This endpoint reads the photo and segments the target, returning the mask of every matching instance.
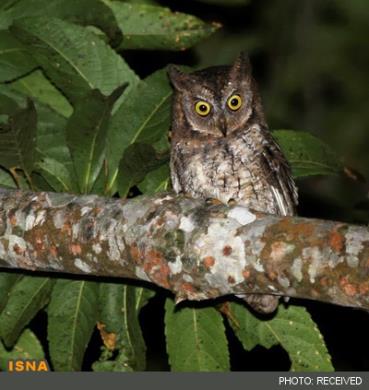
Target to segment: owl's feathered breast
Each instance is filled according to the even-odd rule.
[[[204,143],[200,143],[195,140],[182,140],[172,146],[171,163],[172,182],[175,192],[183,192],[194,197],[209,198],[215,198],[226,204],[231,199],[240,204],[255,210],[273,214],[286,215],[294,214],[297,201],[297,191],[287,162],[268,130],[255,125],[242,133],[229,138],[220,138]]]

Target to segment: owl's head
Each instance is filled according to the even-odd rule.
[[[174,88],[174,93],[172,125],[172,135],[177,138],[199,138],[204,139],[229,137],[240,129],[245,129],[251,120],[255,120],[264,124],[264,118],[259,96],[255,82],[252,77],[250,60],[243,52],[236,60],[232,66],[218,66],[208,68],[188,74],[181,71],[176,66],[170,66],[168,71],[169,77]]]

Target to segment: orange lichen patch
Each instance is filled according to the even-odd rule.
[[[72,228],[70,223],[69,222],[65,222],[62,227],[61,232],[67,234],[65,235],[70,236],[72,233]]]
[[[214,257],[210,256],[207,256],[203,258],[203,263],[206,268],[210,268],[215,264],[215,260]]]
[[[25,249],[21,248],[18,244],[15,244],[13,247],[14,252],[18,255],[23,255],[25,253]]]
[[[341,287],[345,293],[347,295],[351,297],[357,294],[357,289],[355,285],[349,282],[347,277],[342,277],[339,282]]]
[[[131,256],[134,261],[139,264],[141,263],[142,255],[141,251],[140,250],[137,246],[136,244],[132,244],[129,249],[130,253]]]
[[[235,279],[231,276],[228,276],[228,280],[227,278],[228,282],[228,283],[233,284],[235,283]]]
[[[341,252],[344,246],[344,238],[342,234],[336,231],[332,231],[329,237],[329,244],[332,249],[336,252]]]
[[[74,256],[79,255],[82,253],[82,249],[80,245],[76,243],[72,243],[69,247],[69,250]]]
[[[363,294],[368,294],[369,292],[369,282],[364,282],[359,285],[359,290],[360,294],[365,295]]]
[[[52,246],[49,248],[50,254],[54,257],[56,257],[58,253],[56,246]]]
[[[226,245],[223,249],[223,255],[225,256],[229,256],[232,252],[232,247],[231,247],[228,245]]]
[[[181,289],[184,291],[189,292],[193,292],[194,290],[194,289],[193,285],[187,282],[183,282],[181,286]]]
[[[169,288],[170,286],[168,279],[170,273],[170,269],[166,263],[162,253],[154,249],[152,249],[145,253],[145,257],[144,270],[150,277],[154,282],[165,288]]]
[[[278,276],[278,274],[277,273],[273,271],[269,271],[268,274],[268,278],[272,281],[276,280]]]
[[[107,332],[105,329],[106,325],[100,322],[97,322],[97,327],[99,331],[105,346],[110,350],[114,350],[116,348],[117,334],[112,332],[112,333]]]
[[[35,240],[35,247],[37,251],[40,251],[45,249],[44,243],[42,238],[40,237],[36,237]]]
[[[15,226],[17,223],[17,219],[15,215],[15,212],[14,214],[11,210],[8,215],[9,221],[11,225]]]
[[[250,271],[248,270],[244,270],[243,269],[242,274],[245,279],[248,279],[250,276]]]

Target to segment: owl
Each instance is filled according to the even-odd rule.
[[[176,193],[183,193],[195,198],[215,199],[225,204],[236,203],[256,211],[284,216],[293,215],[297,204],[297,190],[291,174],[290,166],[267,126],[257,85],[252,76],[251,64],[247,56],[241,53],[232,66],[219,66],[211,67],[191,73],[184,73],[173,65],[169,67],[168,74],[174,90],[172,109],[171,138],[171,155],[170,160],[172,185]],[[278,298],[271,295],[255,295],[245,295],[245,300],[257,311],[265,313],[274,311],[278,304]]]

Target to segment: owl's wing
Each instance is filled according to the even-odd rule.
[[[292,177],[291,169],[289,164],[279,146],[273,137],[269,130],[265,129],[264,147],[261,154],[262,164],[266,179],[271,187],[272,194],[278,206],[280,214],[285,216],[290,215],[294,215],[296,212],[296,207],[298,203],[298,197],[297,188]]]

